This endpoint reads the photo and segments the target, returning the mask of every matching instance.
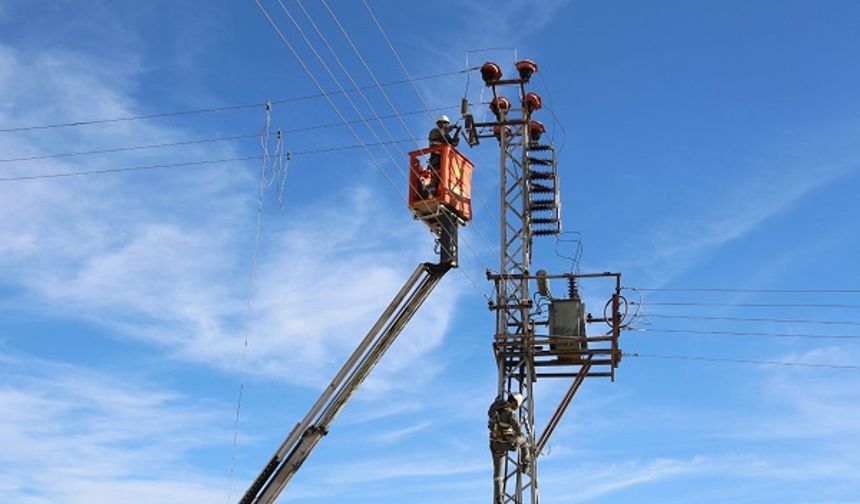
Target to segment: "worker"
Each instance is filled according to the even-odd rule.
[[[493,457],[494,483],[494,504],[504,504],[504,477],[505,459],[509,451],[519,450],[519,461],[522,472],[528,472],[530,468],[530,456],[526,439],[522,431],[518,420],[516,411],[521,405],[523,401],[523,394],[515,393],[509,395],[506,399],[499,395],[489,408],[488,413],[488,425],[490,432],[490,449]]]
[[[432,147],[440,145],[458,146],[459,136],[460,127],[451,128],[448,116],[443,114],[437,118],[436,125],[429,133],[429,146]],[[432,152],[430,156],[428,165],[431,173],[430,181],[424,187],[426,197],[435,198],[437,193],[440,178],[439,171],[442,155],[438,152]]]

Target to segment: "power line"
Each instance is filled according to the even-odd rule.
[[[21,181],[27,180],[59,178],[103,174],[142,171],[178,167],[193,166],[262,159],[262,156],[249,156],[228,158],[213,160],[206,160],[139,166],[132,167],[82,171],[72,172],[63,172],[46,174],[5,177],[0,177],[0,182]]]
[[[371,153],[367,145],[362,139],[351,125],[347,123],[347,119],[329,95],[324,95],[325,99],[341,120],[347,127],[355,139],[359,142],[366,153],[371,160],[393,188],[397,194],[401,196],[404,200],[409,200],[401,192],[388,173],[382,167],[381,163]],[[285,36],[280,28],[259,0],[255,0],[255,4],[273,28],[281,40],[298,62],[308,76],[322,93],[323,89],[321,84],[295,49]],[[464,269],[460,268],[459,270],[470,282],[473,286],[483,297],[487,298],[487,296],[481,292],[476,283]],[[287,11],[282,2],[278,0],[279,4],[286,13]],[[362,116],[358,110],[356,111],[361,118]],[[348,96],[345,97],[352,103]],[[339,86],[339,82],[333,78]]]
[[[790,308],[825,308],[848,309],[856,309],[860,308],[860,304],[830,304],[776,303],[718,303],[696,302],[630,302],[634,305],[647,306],[696,306],[719,307],[747,307]]]
[[[339,146],[308,150],[291,152],[292,156],[302,155],[306,155],[324,153],[337,151],[363,148],[365,146],[378,146],[392,144],[412,143],[412,139],[399,139],[401,140],[390,141],[386,141],[375,143],[351,144],[353,145]]]
[[[0,163],[22,162],[58,158],[123,152],[141,150],[221,142],[246,139],[259,137],[259,133],[244,134],[218,137],[184,141],[140,145],[111,148],[65,153],[58,153],[24,157],[0,159]],[[309,131],[343,126],[343,123],[328,123],[326,124],[293,128],[280,130],[283,134]],[[406,112],[400,115],[415,115],[422,114],[426,111],[422,110]],[[391,114],[386,116],[380,116],[380,119],[387,119],[397,117]],[[452,107],[438,107],[434,110],[443,110]],[[361,121],[348,121],[353,124]]]
[[[845,325],[849,325],[860,326],[860,321],[848,321],[804,319],[793,319],[742,317],[699,316],[657,314],[643,313],[641,317],[648,318],[677,319],[694,320],[729,321],[756,322],[784,323],[799,324]]]
[[[374,83],[376,83],[381,94],[393,112],[397,113],[397,108],[379,83],[372,69],[365,59],[345,28],[332,9],[325,0],[320,0],[327,11],[356,56],[363,65]],[[481,202],[489,215],[500,225],[494,214],[473,186],[472,195]],[[479,227],[475,227],[475,232],[483,242],[487,250],[496,251]],[[398,117],[403,128],[410,136],[414,138],[413,134],[404,121]],[[309,14],[304,8],[301,1],[297,0],[298,5],[302,8],[312,25],[316,28]],[[317,30],[320,36],[329,48],[336,60],[340,62],[329,44],[325,41],[325,37]],[[417,95],[421,99],[425,112],[429,114],[431,110],[427,108],[427,106],[420,94]],[[341,64],[344,73],[349,77],[349,71]],[[404,67],[404,73],[408,80],[410,77]],[[417,138],[415,141],[416,148],[420,147]],[[406,156],[399,148],[401,156]],[[471,249],[471,245],[466,241],[467,246]],[[373,108],[368,102],[368,106],[373,110]],[[385,127],[385,132],[390,134]],[[473,70],[479,67],[474,67]]]
[[[130,146],[63,153],[48,154],[24,157],[0,159],[0,163],[21,162],[88,155],[114,153],[141,150],[211,143],[239,140],[258,137],[258,133],[237,135],[219,137],[175,142]]]
[[[633,357],[663,359],[712,362],[717,363],[728,363],[781,366],[840,369],[860,370],[860,365],[844,365],[813,363],[773,361],[742,359],[718,358],[691,356],[649,354],[636,352],[630,353],[625,353],[621,354],[625,357]]]
[[[707,330],[659,328],[653,328],[649,327],[643,331],[646,332],[680,334],[715,335],[750,336],[764,336],[769,337],[792,338],[825,339],[860,339],[860,335],[828,335],[801,333],[785,333],[763,332],[743,332],[716,330]]]
[[[636,287],[632,289],[640,291],[667,292],[721,292],[744,293],[860,293],[860,289],[756,289],[734,288],[644,288]]]
[[[302,39],[330,77],[341,91],[349,104],[379,144],[383,141],[371,126],[368,120],[347,93],[334,73],[311,42],[305,32],[287,7],[281,0],[276,0],[281,9],[299,33]],[[331,46],[301,3],[297,2],[305,13],[312,27],[317,30],[317,34],[323,41],[340,67],[351,83],[356,86],[352,76],[335,53]],[[409,175],[403,171],[398,162],[391,154],[387,148],[383,147],[384,152],[393,165],[397,168],[403,178],[409,183]],[[358,93],[364,101],[373,116],[378,119],[379,115],[364,93],[360,91]],[[480,264],[481,258],[467,240],[462,241],[475,256]],[[393,140],[390,132],[383,122],[378,121],[389,138]],[[396,192],[400,194],[399,188],[389,179]],[[398,148],[402,160],[406,157],[405,153]],[[361,140],[350,127],[357,140],[361,143]],[[382,167],[375,158],[373,158],[381,171]],[[407,201],[407,196],[401,195]],[[396,108],[392,110],[397,112]]]
[[[210,160],[172,163],[97,170],[91,170],[71,172],[62,172],[32,175],[28,175],[5,177],[0,177],[0,182],[7,182],[82,176],[118,173],[151,170],[176,167],[215,164],[236,161],[259,160],[263,157],[258,155]],[[371,147],[383,144],[400,143],[409,143],[412,139],[403,139],[392,142],[387,142],[364,144],[357,144],[289,152],[293,156],[309,155],[362,148],[366,145]]]
[[[361,0],[374,23],[399,65],[404,75],[409,82],[413,90],[425,109],[428,119],[432,120],[432,115],[426,101],[415,84],[415,79],[412,78],[399,54],[379,21],[374,14],[372,9],[366,0]],[[495,214],[489,208],[478,192],[474,194],[487,211],[490,216],[495,220],[497,225],[501,226],[499,220],[495,218]],[[480,229],[476,227],[476,232],[483,241],[488,250],[494,251],[494,248],[489,242]],[[325,1],[321,0],[333,17],[336,21],[336,17]]]
[[[229,476],[229,486],[227,502],[231,502],[233,487],[233,476],[237,458],[239,431],[239,425],[242,403],[244,395],[247,357],[251,328],[251,322],[253,311],[253,303],[257,289],[257,273],[258,257],[262,226],[264,194],[266,187],[266,172],[268,157],[268,141],[271,116],[271,107],[267,107],[265,129],[260,135],[263,145],[262,164],[260,170],[254,244],[251,260],[251,268],[249,280],[248,294],[246,299],[243,326],[244,339],[240,367],[240,381],[234,420],[234,429],[231,450],[231,462]]]
[[[161,118],[182,116],[265,107],[268,103],[275,104],[281,104],[308,100],[344,94],[340,91],[321,91],[320,93],[269,101],[265,102],[202,108],[179,111],[119,117],[113,118],[105,118],[58,123],[0,128],[0,133],[9,133],[69,127],[85,126],[99,124],[122,122]],[[462,74],[474,70],[470,68],[445,72],[413,78],[412,80],[425,80]],[[391,86],[410,83],[409,79],[403,79],[380,84],[384,86]],[[349,92],[375,88],[375,84],[353,88],[349,88],[344,91]]]
[[[278,4],[295,27],[308,47],[339,89],[343,89],[340,82],[306,35],[302,28],[281,0],[277,0]],[[347,78],[353,86],[357,88],[357,84],[349,71],[343,63],[301,2],[297,0],[298,5],[304,13],[311,25]],[[389,139],[393,141],[393,136],[383,122],[379,120],[379,116],[374,106],[363,92],[359,89],[358,93]],[[350,97],[344,93],[349,104],[362,120],[373,136],[378,142],[382,141]],[[391,154],[387,148],[382,148],[392,163],[409,185],[410,178],[408,173],[404,172],[400,164]],[[474,249],[469,241],[463,236],[462,241],[474,256],[480,265],[481,257]],[[398,115],[397,109],[390,100],[382,87],[376,86],[386,99],[393,112]],[[405,159],[408,155],[394,143],[394,148],[399,152],[401,159]],[[402,125],[418,147],[417,141],[401,119]],[[465,271],[460,269],[479,292],[477,285]],[[353,44],[354,49],[360,60],[364,60]],[[374,82],[378,82],[372,72],[368,70],[373,78]],[[441,225],[439,218],[434,219]],[[426,112],[427,107],[425,102],[424,107]],[[408,196],[403,198],[408,200]]]

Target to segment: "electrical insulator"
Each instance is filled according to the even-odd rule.
[[[529,137],[531,142],[535,143],[539,142],[541,135],[547,130],[541,122],[536,120],[530,121],[528,126],[529,132]]]
[[[516,63],[515,66],[522,80],[528,81],[531,77],[538,69],[536,63],[530,60],[523,60]]]
[[[502,128],[501,126],[497,124],[493,128],[493,133],[496,138],[499,139],[501,134]],[[504,129],[504,133],[506,137],[511,136],[512,134],[512,130],[509,126],[505,126]]]
[[[483,79],[486,85],[489,85],[501,79],[502,75],[501,67],[495,63],[487,61],[482,67],[480,71]]]
[[[538,94],[533,92],[529,92],[525,97],[523,101],[524,108],[526,108],[530,114],[542,108],[542,99]]]
[[[578,291],[577,282],[575,277],[568,277],[568,295],[569,299],[580,300],[580,295]]]
[[[509,99],[503,96],[495,98],[490,102],[489,107],[492,113],[499,119],[511,109],[511,103]]]
[[[536,276],[536,280],[538,291],[541,295],[547,298],[552,298],[552,296],[549,285],[549,280],[547,277],[547,272],[542,269],[537,271]]]

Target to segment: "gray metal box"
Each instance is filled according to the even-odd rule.
[[[585,306],[580,300],[568,299],[556,299],[551,302],[549,315],[550,343],[550,351],[555,354],[559,363],[580,364],[587,349],[587,342],[582,338],[586,337],[586,329]]]
[[[563,336],[586,337],[586,332],[585,306],[582,301],[572,299],[556,299],[551,302],[549,313],[550,336]]]

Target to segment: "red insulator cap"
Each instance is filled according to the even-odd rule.
[[[528,81],[533,73],[537,72],[538,68],[535,62],[528,60],[523,60],[516,63],[515,66],[519,74],[521,79]]]
[[[501,116],[501,113],[507,113],[511,108],[511,103],[509,99],[503,96],[494,98],[490,103],[489,107],[492,113],[498,118]]]
[[[541,122],[536,120],[531,120],[528,125],[530,141],[534,142],[538,142],[542,134],[547,130]]]
[[[523,101],[524,108],[526,108],[530,114],[542,108],[542,101],[541,97],[537,94],[533,92],[529,92],[525,97]]]
[[[493,128],[494,137],[499,138],[502,131],[502,129],[501,125],[496,124]],[[512,130],[509,126],[505,126],[504,129],[504,133],[506,137],[512,135]]]
[[[487,61],[482,67],[480,71],[483,79],[486,85],[488,85],[501,79],[502,75],[502,71],[500,67],[495,63]]]

